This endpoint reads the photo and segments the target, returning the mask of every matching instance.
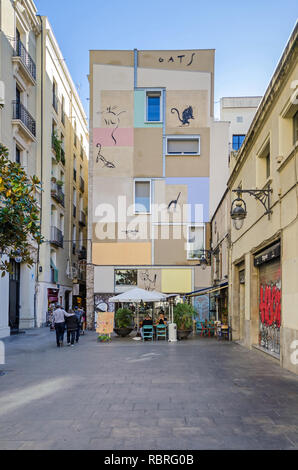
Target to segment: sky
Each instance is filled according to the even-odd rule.
[[[89,86],[87,78],[89,70],[89,49],[216,49],[215,58],[215,115],[219,118],[219,99],[224,96],[260,96],[264,94],[290,35],[297,21],[298,5],[297,0],[205,0],[151,0],[147,2],[132,0],[113,0],[104,2],[100,0],[34,0],[39,12],[37,13],[48,17],[87,114],[89,106]]]

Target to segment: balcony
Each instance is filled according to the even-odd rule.
[[[73,169],[73,180],[76,181],[77,177],[77,173],[75,169]]]
[[[76,207],[73,203],[73,217],[76,218]]]
[[[66,161],[65,158],[65,152],[63,148],[61,148],[61,162],[64,166]]]
[[[84,192],[85,188],[85,184],[83,179],[84,178],[80,177],[80,188],[81,192],[85,193]]]
[[[51,229],[51,241],[50,239],[51,244],[55,245],[55,246],[63,248],[63,244],[64,238],[61,230],[54,226],[52,226]]]
[[[14,41],[13,57],[12,60],[17,66],[19,72],[28,83],[32,85],[36,85],[36,67],[35,63],[23,44],[20,40]]]
[[[36,142],[36,122],[28,111],[23,104],[17,101],[13,101],[13,125],[19,126],[19,129],[24,135],[27,139],[31,141]]]
[[[54,199],[64,207],[65,205],[65,196],[62,190],[62,187],[55,182],[52,181],[51,184],[51,195],[53,198]]]
[[[72,254],[75,255],[76,255],[76,245],[77,244],[73,243],[72,250]]]
[[[86,226],[86,214],[82,211],[80,211],[80,213],[79,224],[83,226]]]
[[[79,260],[86,260],[87,258],[87,251],[85,247],[82,247],[79,251],[78,258],[79,256]]]
[[[55,110],[58,115],[58,98],[56,94],[54,92],[53,94],[53,98],[52,103],[53,107]]]

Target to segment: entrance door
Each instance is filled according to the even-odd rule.
[[[259,303],[260,317],[259,344],[261,346],[269,351],[279,355],[280,353],[280,335],[281,313],[281,286],[280,263],[280,259],[278,259],[262,264],[259,269],[259,278],[260,284]]]
[[[18,330],[19,326],[20,291],[20,264],[16,263],[15,261],[11,261],[12,269],[12,274],[10,274],[9,285],[9,325],[13,334],[13,332]]]

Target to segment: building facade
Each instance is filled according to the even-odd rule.
[[[285,49],[271,81],[261,102],[248,133],[235,158],[231,159],[231,173],[228,184],[232,202],[237,198],[236,188],[240,188],[240,200],[236,201],[233,206],[247,211],[246,218],[231,223],[231,268],[230,272],[229,307],[233,331],[233,339],[239,340],[246,346],[250,348],[254,346],[276,358],[282,366],[296,373],[298,372],[297,359],[298,320],[297,313],[298,287],[298,183],[297,179],[298,165],[297,153],[298,137],[298,102],[297,98],[298,74],[297,58],[298,51],[296,26]],[[255,191],[251,194],[244,191]]]
[[[21,164],[30,176],[37,174],[37,134],[36,113],[38,97],[37,56],[37,44],[40,32],[40,24],[36,15],[37,11],[33,2],[29,0],[25,2],[12,2],[8,0],[0,0],[0,77],[2,96],[0,114],[0,142],[8,148],[10,159]],[[31,326],[34,321],[34,313],[36,266],[29,268],[22,263],[19,264],[12,258],[13,273],[0,280],[1,301],[0,306],[0,337],[4,337],[21,327]],[[32,250],[33,258],[37,261],[37,246],[33,245]],[[40,193],[37,200],[40,204]]]
[[[41,156],[38,168],[43,185],[41,218],[42,222],[42,231],[45,241],[40,247],[37,277],[37,326],[45,325],[48,308],[53,302],[59,302],[66,310],[80,302],[84,302],[86,287],[85,273],[86,269],[87,210],[88,192],[88,132],[86,116],[83,107],[48,19],[42,16],[39,57],[43,65],[39,69],[39,76],[41,92],[37,113],[40,126],[38,144],[38,151]]]
[[[183,294],[210,285],[210,268],[203,270],[200,265],[201,251],[209,247],[210,234],[209,215],[209,199],[214,181],[211,176],[211,166],[220,158],[223,145],[227,146],[227,131],[221,132],[222,124],[213,120],[214,88],[214,50],[160,51],[135,51],[90,51],[90,126],[89,207],[88,238],[90,242],[88,253],[88,310],[89,326],[93,326],[94,312],[101,306],[113,308],[107,301],[110,296],[137,285],[146,289],[154,289],[167,293]]]
[[[85,296],[86,240],[87,236],[88,150],[88,133],[85,113],[48,20],[37,15],[37,10],[32,0],[9,1],[0,0],[0,142],[8,148],[10,159],[21,164],[30,176],[36,174],[42,182],[42,191],[36,196],[40,209],[42,234],[45,242],[40,246],[32,246],[34,265],[30,268],[12,259],[13,273],[0,280],[1,303],[0,308],[0,338],[22,329],[46,324],[48,304],[56,299],[68,308]]]
[[[254,117],[262,97],[225,97],[220,99],[220,121],[228,123],[228,147],[223,149],[225,166],[218,176],[216,183],[217,190],[222,196],[216,208],[211,215],[211,247],[212,251],[211,262],[211,276],[210,313],[212,317],[225,323],[229,323],[229,309],[228,284],[230,263],[231,221],[230,215],[231,201],[231,195],[227,185],[230,164],[234,162],[236,158]],[[242,291],[241,293],[240,305],[242,305]],[[228,158],[226,158],[226,152],[228,152]]]

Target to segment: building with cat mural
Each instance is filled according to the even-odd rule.
[[[104,51],[96,50],[90,52],[90,131],[88,248],[87,291],[87,307],[90,327],[94,320],[94,298],[99,299],[124,291],[136,285],[151,290],[155,289],[168,294],[183,294],[210,286],[210,266],[203,270],[200,261],[204,251],[210,249],[209,206],[210,196],[216,189],[210,176],[225,169],[228,179],[228,157],[229,123],[214,120],[214,49],[207,50],[155,51]]]

